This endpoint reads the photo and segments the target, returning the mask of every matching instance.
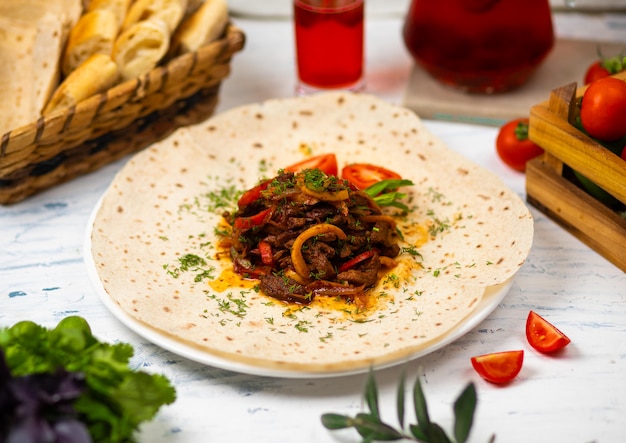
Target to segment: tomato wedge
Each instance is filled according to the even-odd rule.
[[[329,175],[337,176],[338,172],[338,163],[335,154],[324,154],[308,158],[304,160],[284,168],[285,171],[296,173],[300,172],[305,169],[319,169],[326,174]]]
[[[557,328],[534,311],[530,311],[526,323],[526,336],[529,343],[534,349],[543,353],[552,353],[560,350],[569,344],[571,340]]]
[[[351,164],[346,166],[342,169],[341,176],[342,178],[347,180],[358,189],[363,190],[374,184],[383,180],[394,179],[401,179],[401,176],[395,172],[376,165],[362,163],[360,164]]]
[[[480,376],[491,383],[500,384],[507,383],[514,379],[519,373],[522,367],[524,354],[523,350],[508,351],[486,354],[479,356],[472,357],[471,362],[473,367]]]

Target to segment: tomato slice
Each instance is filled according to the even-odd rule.
[[[472,365],[479,375],[486,380],[492,383],[499,384],[507,383],[514,379],[519,373],[522,367],[524,354],[524,350],[514,350],[487,354],[479,356],[472,357],[471,360]]]
[[[544,353],[552,353],[560,350],[569,344],[571,340],[557,328],[534,311],[530,311],[526,323],[526,336],[529,343],[534,349]]]
[[[394,179],[401,179],[402,177],[395,172],[376,165],[361,163],[363,164],[351,164],[346,166],[342,169],[341,176],[342,178],[347,180],[357,188],[363,190],[374,184],[383,180]]]
[[[319,169],[326,174],[329,175],[337,176],[338,172],[338,163],[335,154],[324,154],[308,158],[304,160],[284,168],[285,171],[296,173],[300,172],[305,169]]]

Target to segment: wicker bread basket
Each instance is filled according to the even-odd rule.
[[[130,153],[137,151],[166,136],[178,127],[196,123],[212,115],[217,104],[220,82],[229,75],[231,57],[245,45],[245,34],[235,26],[229,23],[223,37],[201,48],[196,52],[182,55],[171,60],[139,78],[122,83],[101,94],[91,97],[70,108],[4,134],[0,143],[0,204],[14,203],[45,189],[97,169]]]

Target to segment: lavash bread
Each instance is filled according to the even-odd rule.
[[[21,0],[0,2],[0,62],[2,66],[0,73],[0,101],[3,105],[0,109],[0,134],[30,124],[40,117],[42,110],[59,81],[61,55],[69,32],[80,16],[81,8],[80,0]]]
[[[51,96],[58,84],[60,78],[59,61],[64,48],[65,40],[63,36],[67,36],[67,24],[65,24],[55,15],[51,13],[45,13],[38,22],[37,33],[32,53],[34,63],[32,72],[35,113],[39,115]],[[24,75],[23,71],[20,75]]]
[[[228,5],[226,0],[205,0],[205,2],[193,13],[183,21],[173,38],[171,52],[176,54],[181,53],[194,52],[202,46],[220,37],[224,31],[229,19]]]
[[[168,51],[170,39],[170,33],[168,25],[161,20],[157,19],[138,21],[127,29],[117,38],[113,51],[113,59],[118,65],[122,81],[138,77],[153,69],[165,55]]]
[[[178,26],[186,11],[187,5],[187,0],[136,0],[131,6],[121,29],[125,30],[142,21],[146,21],[161,20],[166,24],[171,34]]]
[[[119,27],[121,29],[128,12],[132,0],[91,0],[91,1],[86,8],[86,11],[89,12],[97,10],[108,10],[112,12],[115,16]]]
[[[175,351],[183,353],[236,370],[268,372],[281,375],[343,373],[405,361],[428,347],[444,343],[459,324],[472,315],[495,285],[506,285],[524,262],[533,240],[533,219],[522,199],[507,188],[498,177],[449,149],[427,129],[413,112],[367,95],[334,92],[296,98],[272,100],[229,110],[197,125],[181,129],[133,157],[116,176],[93,217],[88,249],[103,300],[127,324],[141,327]],[[412,209],[407,218],[397,220],[407,247],[416,245],[422,259],[403,253],[393,271],[395,279],[383,277],[371,293],[372,303],[361,315],[349,305],[342,310],[315,300],[306,309],[276,301],[255,291],[252,283],[236,278],[227,252],[220,254],[218,229],[223,209],[206,210],[212,203],[209,197],[233,186],[244,191],[281,168],[303,159],[303,145],[314,155],[335,152],[340,164],[364,162],[386,166],[416,184],[406,188]],[[196,281],[196,272],[176,272],[186,254],[206,257],[211,279]],[[447,223],[447,228],[428,234],[436,220]]]
[[[109,10],[99,9],[88,12],[82,16],[72,30],[69,37],[65,51],[62,64],[62,73],[67,76],[85,61],[93,54],[102,54],[111,55],[114,43],[119,30],[117,19],[114,13]]]
[[[93,54],[83,63],[70,73],[56,90],[43,112],[43,115],[49,115],[59,110],[67,108],[75,105],[81,101],[96,94],[107,90],[116,83],[119,76],[117,64],[112,60],[110,55],[106,54]]]
[[[83,12],[83,8],[80,0],[28,0],[12,1],[4,0],[0,2],[0,16],[11,19],[18,20],[25,22],[36,23],[39,19],[47,14],[51,14],[57,17],[57,20],[63,24],[65,34],[67,34],[71,28],[78,20]]]
[[[0,134],[28,123],[37,115],[31,82],[33,78],[33,61],[31,55],[37,34],[36,27],[27,24],[21,25],[11,21],[7,21],[4,17],[0,17],[0,62],[3,66],[0,70],[0,98],[2,102],[0,118]]]

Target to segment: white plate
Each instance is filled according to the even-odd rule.
[[[349,375],[368,372],[370,367],[340,371],[316,372],[281,370],[255,366],[219,357],[186,344],[156,330],[132,317],[124,311],[115,303],[104,289],[97,272],[91,251],[91,228],[101,203],[98,203],[89,220],[85,241],[85,261],[88,275],[93,284],[97,294],[103,303],[120,322],[137,334],[155,344],[175,354],[206,365],[241,373],[261,376],[291,378],[323,378]],[[373,367],[374,370],[392,366],[422,357],[446,346],[464,335],[480,324],[488,315],[494,311],[507,294],[512,284],[514,276],[504,283],[486,288],[484,296],[474,311],[453,329],[421,350],[399,360]]]

